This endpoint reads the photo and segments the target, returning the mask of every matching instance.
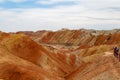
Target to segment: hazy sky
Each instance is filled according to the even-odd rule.
[[[120,0],[0,0],[0,30],[3,31],[19,31],[24,30],[30,31],[30,30],[34,31],[39,30],[58,30],[62,28],[79,29],[81,28],[106,29],[120,28]]]

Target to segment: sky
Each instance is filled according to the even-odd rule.
[[[98,29],[102,30],[115,29],[115,28],[119,29],[120,27],[120,0],[0,0],[0,31],[10,32],[23,31],[28,31],[47,30],[54,30],[52,31],[63,29],[61,28],[78,29],[82,28],[93,29]]]

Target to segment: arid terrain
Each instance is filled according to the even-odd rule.
[[[109,30],[85,30],[87,29],[74,30],[62,29],[64,30],[54,31],[49,31],[43,30],[34,32],[30,31],[21,31],[14,33],[10,33],[0,32],[0,80],[120,80],[120,63],[117,58],[114,57],[113,53],[114,45],[116,45],[120,46],[120,31],[119,29]]]

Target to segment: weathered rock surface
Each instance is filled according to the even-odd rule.
[[[72,46],[91,46],[105,44],[114,44],[116,43],[117,45],[120,39],[119,37],[120,35],[120,30],[116,29],[117,30],[107,30],[109,31],[101,30],[102,31],[96,30],[89,30],[81,29],[79,30],[62,30],[54,32],[50,31],[43,31],[31,32],[32,35],[29,35],[30,33],[29,34],[25,32],[20,32],[23,33],[29,36],[35,40],[36,42],[41,43],[55,44],[63,45]]]
[[[120,31],[118,30],[101,31],[91,30],[87,30],[83,29],[79,30],[71,30],[65,29],[58,31],[54,32],[50,31],[40,31],[34,32],[30,31],[13,33],[8,33],[0,32],[0,79],[7,80],[120,80],[120,68],[119,70],[120,65],[119,61],[113,55],[113,48],[115,44],[119,45],[120,41],[119,35],[120,37]]]

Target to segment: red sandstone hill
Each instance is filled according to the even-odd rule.
[[[63,47],[68,46],[75,46],[71,48],[75,49],[74,48],[74,47],[78,48],[78,47],[82,48],[87,47],[87,48],[95,45],[108,44],[106,45],[117,44],[120,42],[120,37],[119,39],[120,34],[120,30],[107,30],[109,31],[101,30],[102,31],[98,30],[89,30],[81,29],[79,30],[62,30],[54,32],[52,31],[41,31],[33,32],[27,31],[29,32],[25,31],[27,32],[16,32],[19,33],[24,33],[24,34],[29,36],[30,37],[35,41],[40,44],[48,44],[52,45],[53,43],[53,47],[55,45],[59,45],[61,47],[63,45],[65,46]]]
[[[80,30],[62,30],[54,32],[50,31],[40,31],[34,32],[30,31],[13,33],[8,33],[0,32],[0,79],[7,80],[120,80],[120,72],[119,70],[120,64],[117,59],[113,56],[113,51],[112,51],[115,44],[119,45],[120,41],[120,31],[118,30],[101,31],[89,30],[82,29]]]
[[[1,47],[5,49],[3,52],[3,54],[5,50],[9,52],[9,54],[11,54],[23,60],[30,62],[46,72],[48,74],[52,76],[56,76],[55,78],[56,80],[58,76],[58,80],[60,78],[64,80],[65,75],[67,75],[71,72],[76,69],[75,65],[76,67],[75,61],[71,62],[72,58],[76,58],[76,56],[74,55],[70,55],[70,56],[64,53],[53,53],[46,48],[41,45],[39,45],[31,39],[23,34],[13,34],[1,33],[0,36],[1,39],[0,42]],[[19,78],[22,75],[18,75]],[[15,80],[17,77],[14,79]],[[42,78],[41,80],[43,80]],[[51,78],[50,80],[52,80]],[[2,55],[2,52],[1,53]]]

